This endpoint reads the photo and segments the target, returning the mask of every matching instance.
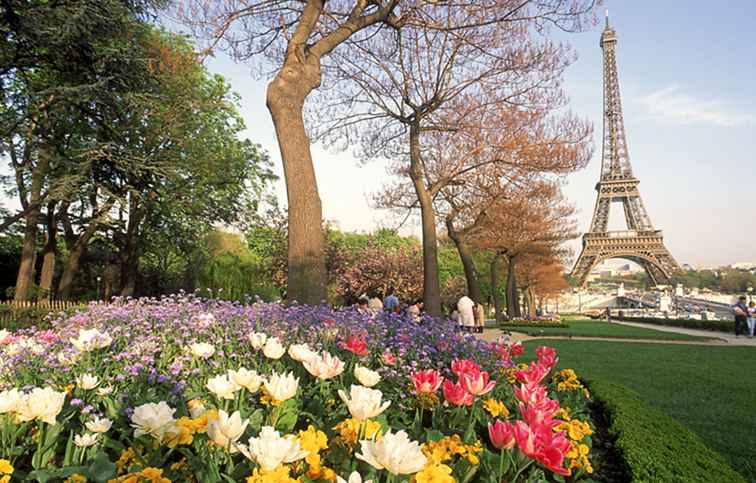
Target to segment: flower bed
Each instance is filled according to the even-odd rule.
[[[458,334],[452,322],[427,318],[417,323],[389,314],[362,314],[352,310],[336,311],[323,307],[284,307],[273,304],[240,305],[236,303],[175,297],[161,300],[142,299],[90,305],[86,311],[52,320],[52,330],[27,329],[0,333],[3,356],[0,365],[0,452],[0,480],[154,482],[183,481],[219,482],[372,481],[538,481],[569,476],[574,482],[592,471],[590,456],[592,427],[588,417],[587,392],[570,369],[551,374],[557,359],[554,349],[538,348],[538,361],[516,364],[523,347],[486,343],[472,336]]]

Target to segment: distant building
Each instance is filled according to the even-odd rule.
[[[730,268],[741,270],[746,270],[750,271],[756,269],[756,262],[739,262],[730,265]]]

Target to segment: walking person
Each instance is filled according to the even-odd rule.
[[[458,300],[457,309],[459,313],[459,319],[460,325],[463,331],[470,332],[474,331],[475,323],[474,306],[475,304],[472,299],[465,295]]]
[[[735,322],[735,336],[738,337],[746,331],[748,314],[749,313],[748,308],[746,304],[746,296],[740,296],[737,303],[732,308],[734,316]]]
[[[373,293],[368,302],[368,308],[376,313],[382,311],[384,307],[382,302],[377,293]]]
[[[747,321],[748,335],[751,339],[754,335],[754,330],[756,327],[756,304],[754,301],[750,301],[748,305],[748,314]]]
[[[485,311],[483,305],[479,303],[475,303],[475,333],[483,333],[485,324]]]

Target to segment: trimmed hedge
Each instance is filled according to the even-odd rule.
[[[737,483],[746,481],[743,476],[733,470],[721,455],[707,447],[701,438],[662,411],[645,403],[637,393],[621,385],[600,381],[592,381],[589,386],[594,398],[604,413],[609,424],[608,432],[611,438],[616,438],[616,448],[626,464],[633,482],[675,482],[716,481]]]
[[[502,322],[498,327],[504,329],[513,328],[569,328],[569,325],[561,322],[537,321],[517,321],[513,323]]]
[[[675,319],[643,317],[636,317],[624,316],[615,318],[618,320],[632,322],[646,323],[656,325],[680,327],[692,329],[726,332],[734,332],[734,321],[720,320]]]

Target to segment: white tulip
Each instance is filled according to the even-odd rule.
[[[215,348],[212,344],[206,343],[194,343],[189,346],[190,351],[193,356],[207,359],[212,356],[215,352]]]
[[[347,397],[346,393],[342,390],[337,391],[340,397],[348,407],[351,415],[355,418],[361,421],[380,415],[386,408],[390,406],[391,400],[381,404],[382,392],[379,390],[356,385],[352,385],[350,389],[350,397]]]
[[[74,442],[77,447],[84,448],[92,446],[97,443],[98,436],[97,434],[85,433],[87,434],[77,435],[74,438]]]
[[[395,475],[407,475],[421,471],[427,463],[427,459],[423,453],[417,441],[410,441],[406,431],[401,431],[394,433],[388,431],[379,441],[373,440],[360,440],[361,452],[354,455],[359,459],[366,462],[378,470],[385,469]]]
[[[337,475],[337,483],[368,483],[372,483],[373,480],[366,480],[363,482],[362,477],[357,471],[353,471],[349,476],[348,480],[346,480]]]
[[[264,388],[268,395],[276,401],[282,402],[295,396],[298,388],[299,378],[295,378],[292,372],[282,374],[274,373],[264,381]]]
[[[112,342],[112,338],[107,334],[99,332],[97,329],[79,329],[79,337],[69,339],[73,346],[80,352],[87,352],[109,346]]]
[[[12,412],[17,412],[18,408],[22,401],[23,395],[17,388],[13,388],[11,389],[0,392],[0,414]]]
[[[254,332],[248,336],[249,341],[255,350],[259,350],[266,344],[267,338],[267,334],[263,333]]]
[[[97,395],[101,396],[102,397],[109,395],[113,392],[113,387],[111,386],[101,386],[103,387],[99,387],[96,391]]]
[[[251,371],[241,366],[237,371],[229,370],[228,375],[229,380],[237,385],[247,389],[250,393],[254,393],[258,391],[260,386],[262,383],[262,379],[256,371]]]
[[[290,463],[304,458],[310,453],[302,449],[298,440],[294,436],[281,437],[278,431],[275,431],[273,427],[267,426],[263,426],[257,438],[250,438],[248,446],[240,446],[240,449],[245,456],[259,465],[263,471],[272,471],[280,465],[284,463]]]
[[[62,409],[66,396],[66,392],[57,392],[51,388],[47,387],[45,388],[35,388],[29,393],[23,396],[16,410],[19,421],[25,421],[39,420],[52,425],[56,424],[56,418]]]
[[[224,410],[219,410],[216,417],[208,418],[207,431],[208,437],[216,444],[224,448],[229,450],[230,454],[238,451],[236,442],[241,436],[249,423],[249,419],[241,420],[241,416],[239,411],[234,412],[230,417]]]
[[[85,423],[86,428],[93,433],[104,433],[108,431],[112,426],[112,422],[110,419],[106,418],[95,417],[93,420]]]
[[[278,359],[282,357],[286,351],[285,347],[281,343],[278,338],[272,337],[267,340],[263,349],[263,353],[267,358],[272,359]]]
[[[65,352],[58,352],[57,359],[60,364],[68,366],[68,365],[72,365],[76,363],[80,357],[81,352],[73,352],[69,353]]]
[[[206,408],[201,400],[193,399],[188,402],[187,405],[189,409],[190,414],[192,418],[197,418],[201,416],[206,412]]]
[[[303,362],[313,357],[318,356],[316,352],[312,351],[308,344],[293,344],[289,347],[288,352],[289,356],[294,360],[299,362]]]
[[[372,387],[376,385],[381,379],[380,374],[376,371],[371,370],[365,367],[358,365],[357,364],[354,370],[354,374],[357,380],[363,385],[367,387]]]
[[[135,428],[134,436],[139,437],[146,434],[153,436],[157,441],[162,441],[167,431],[173,427],[175,421],[173,417],[175,410],[169,406],[164,400],[158,403],[149,403],[136,407],[131,418],[133,428]]]
[[[241,389],[239,385],[230,380],[227,375],[219,375],[208,380],[205,387],[211,392],[221,399],[233,400],[235,397],[235,392]]]
[[[303,362],[305,369],[312,375],[322,380],[325,380],[333,378],[341,374],[344,369],[344,362],[337,357],[325,351],[323,351],[321,355],[317,355]]]
[[[100,382],[98,377],[94,375],[88,374],[83,374],[76,379],[76,383],[79,388],[86,390],[90,390],[95,388]]]

